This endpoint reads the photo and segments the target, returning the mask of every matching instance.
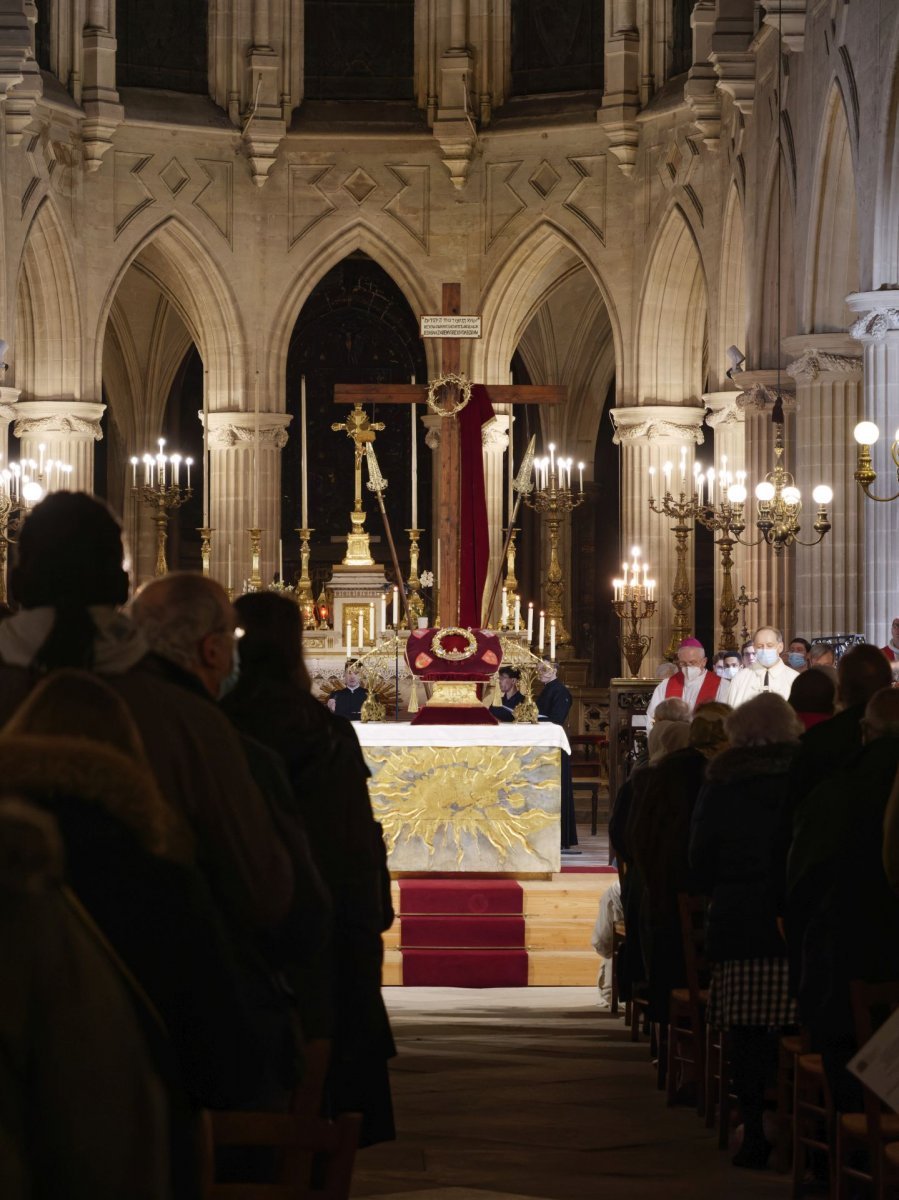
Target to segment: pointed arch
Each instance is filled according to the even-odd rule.
[[[641,291],[637,355],[639,404],[698,404],[704,388],[707,356],[708,290],[700,254],[693,232],[681,208],[675,204],[662,222],[649,256]]]
[[[732,183],[727,198],[722,229],[722,244],[718,293],[717,340],[714,368],[718,383],[723,384],[728,366],[727,350],[732,345],[736,345],[747,354],[747,334],[749,321],[745,253],[745,231],[742,205],[736,184]]]
[[[292,279],[275,312],[269,352],[267,357],[264,380],[270,394],[283,394],[289,344],[299,314],[312,291],[329,270],[355,251],[363,251],[385,271],[399,288],[414,314],[440,310],[440,298],[429,295],[421,280],[382,235],[361,221],[336,234],[321,245],[317,254],[303,265],[298,275]],[[434,373],[439,369],[439,342],[432,340],[425,343],[429,372]]]
[[[81,312],[74,268],[68,241],[62,222],[50,198],[46,197],[36,210],[27,234],[20,263],[16,296],[16,383],[24,400],[38,399],[82,399]]]
[[[767,200],[760,210],[763,222],[761,233],[761,254],[756,264],[755,294],[757,302],[753,309],[752,329],[754,336],[749,360],[755,369],[785,365],[788,358],[781,346],[782,338],[797,330],[796,299],[796,264],[794,250],[794,197],[789,182],[791,176],[784,149],[780,147],[780,172],[778,176],[778,153],[776,144],[772,149],[767,176]]]
[[[803,305],[807,330],[818,332],[843,332],[854,318],[845,304],[846,295],[859,289],[859,239],[852,143],[842,93],[838,82],[834,80],[827,102],[819,140],[812,199]]]

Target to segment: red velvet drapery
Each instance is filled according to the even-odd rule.
[[[483,464],[482,427],[495,416],[486,386],[474,383],[470,401],[459,415],[460,429],[460,472],[461,476],[459,621],[461,628],[481,626],[481,609],[489,562],[489,537]]]

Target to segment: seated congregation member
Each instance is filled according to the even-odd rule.
[[[707,659],[701,643],[696,638],[686,638],[680,644],[677,651],[678,672],[657,685],[647,708],[647,726],[651,729],[659,704],[668,699],[682,699],[688,706],[691,713],[701,704],[714,700],[726,703],[730,685],[728,680],[718,677],[715,673],[706,670]]]
[[[498,672],[498,684],[502,697],[502,705],[490,705],[490,711],[498,720],[506,722],[514,720],[514,711],[524,698],[518,687],[521,677],[520,672],[517,668],[502,666]]]
[[[810,1029],[814,1048],[822,1053],[838,1111],[862,1110],[862,1094],[858,1083],[844,1069],[856,1049],[849,985],[852,980],[878,982],[899,979],[899,897],[892,891],[884,867],[885,813],[899,766],[899,690],[885,687],[868,701],[862,721],[862,747],[856,755],[807,794],[794,815],[794,834],[788,864],[788,935],[792,958],[799,957],[799,1007],[803,1025]]]
[[[368,696],[368,692],[360,683],[360,678],[356,668],[355,660],[347,660],[344,673],[345,686],[333,693],[327,702],[327,707],[331,713],[348,720],[355,721],[361,720],[362,706]]]
[[[832,719],[808,730],[803,737],[791,771],[791,782],[795,805],[818,783],[848,764],[862,746],[862,722],[866,704],[875,693],[891,685],[892,679],[890,664],[875,646],[857,645],[842,656],[837,671],[837,699],[841,709]]]
[[[304,817],[315,861],[331,895],[334,913],[334,936],[330,975],[333,1021],[333,1050],[326,1091],[328,1114],[354,1111],[363,1113],[362,1142],[367,1145],[395,1137],[387,1062],[396,1053],[381,993],[382,937],[393,920],[384,846],[380,827],[374,819],[366,785],[368,772],[352,724],[330,713],[309,691],[309,678],[302,661],[302,627],[300,611],[295,602],[270,591],[241,596],[234,606],[244,632],[239,644],[240,670],[236,686],[223,701],[223,709],[238,728],[282,755],[297,804]]]
[[[809,667],[820,667],[835,668],[836,664],[835,653],[833,645],[826,642],[813,642],[808,655],[808,663]]]
[[[742,668],[742,660],[740,652],[736,650],[719,651],[715,658],[714,672],[720,678],[729,681],[733,679]]]
[[[734,709],[758,694],[773,693],[786,700],[789,696],[792,685],[798,673],[782,661],[784,646],[782,633],[775,628],[762,626],[756,631],[753,638],[754,660],[751,666],[738,674],[731,685],[727,701]]]
[[[572,704],[571,692],[558,677],[557,668],[550,660],[543,660],[537,670],[537,676],[543,686],[536,700],[539,720],[565,726]],[[562,750],[561,791],[561,834],[562,850],[574,854],[581,853],[574,849],[578,843],[570,755]]]
[[[94,926],[65,890],[63,847],[52,817],[22,800],[0,799],[0,1130],[0,1194],[7,1200],[63,1198],[73,1200],[167,1200],[174,1195],[196,1196],[197,1189],[175,1191],[171,1175],[166,1094],[154,1065],[127,981],[96,935]]]
[[[811,643],[801,637],[794,637],[790,642],[788,647],[783,656],[787,665],[794,670],[801,673],[808,669],[809,663],[809,654],[811,650]]]
[[[260,998],[277,1010],[294,1007],[291,995],[296,997],[307,1039],[324,1037],[329,1018],[322,992],[320,957],[331,936],[331,901],[314,861],[305,827],[279,755],[250,736],[240,737],[250,772],[265,801],[279,835],[289,852],[294,872],[294,893],[291,913],[280,925],[276,939],[270,935],[256,947],[269,966],[268,984],[259,977]],[[157,661],[157,668],[170,683],[212,705],[217,697],[235,685],[236,673],[236,615],[223,586],[199,573],[172,572],[141,587],[128,610]],[[271,972],[286,972],[291,990],[286,992]]]
[[[830,720],[834,714],[836,691],[835,679],[828,670],[818,667],[812,667],[798,675],[792,686],[788,701],[801,720],[806,731],[819,724]]]
[[[62,670],[49,674],[31,693],[0,733],[0,794],[21,797],[53,818],[62,846],[65,883],[105,937],[162,1020],[163,1032],[148,1009],[144,1014],[146,1030],[167,1091],[173,1123],[171,1158],[179,1196],[194,1194],[186,1182],[195,1178],[191,1106],[224,1108],[258,1103],[275,1085],[280,1061],[265,1051],[263,1024],[250,1010],[247,990],[202,876],[193,865],[193,840],[185,823],[160,794],[144,754],[136,728],[120,698],[100,679],[85,672]]]
[[[670,990],[686,985],[677,896],[679,892],[698,893],[688,859],[690,828],[694,807],[705,778],[708,763],[729,746],[724,724],[732,710],[726,705],[711,701],[699,709],[687,729],[687,744],[660,757],[646,774],[645,785],[631,811],[627,837],[634,869],[646,884],[642,915],[642,949],[648,984],[650,1020],[668,1022]],[[665,728],[657,723],[652,735]]]
[[[754,697],[735,710],[724,723],[730,746],[711,760],[693,815],[688,856],[696,886],[710,896],[707,930],[707,954],[713,966],[708,1015],[710,1027],[728,1032],[734,1083],[743,1116],[744,1139],[733,1165],[754,1168],[765,1167],[770,1149],[762,1130],[765,1084],[773,1081],[777,1058],[777,1031],[795,1023],[795,1005],[789,995],[786,947],[778,925],[783,916],[786,863],[790,840],[789,768],[803,730],[797,715],[781,697],[771,693]]]
[[[294,881],[290,860],[263,800],[251,778],[238,737],[216,707],[169,682],[131,620],[120,611],[128,596],[121,528],[105,504],[82,493],[53,492],[28,514],[19,537],[9,587],[22,609],[0,624],[0,721],[7,719],[45,671],[69,666],[100,674],[125,702],[139,730],[149,763],[164,796],[189,821],[198,845],[198,858],[218,904],[259,930],[275,929],[291,908]],[[229,642],[233,633],[223,628],[218,637]]]

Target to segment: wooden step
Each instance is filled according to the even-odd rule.
[[[589,953],[573,951],[537,951],[528,955],[528,986],[596,986],[601,959],[591,949]]]
[[[549,917],[529,916],[526,920],[525,940],[528,952],[554,949],[587,951],[594,955],[591,940],[595,919],[595,915],[583,919],[573,920],[565,914]]]

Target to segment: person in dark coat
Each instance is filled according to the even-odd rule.
[[[558,678],[556,665],[544,659],[537,671],[538,677],[543,686],[536,700],[539,720],[565,726],[573,701],[571,692]],[[570,755],[563,751],[561,777],[561,830],[562,850],[571,853],[581,853],[574,849],[578,843]]]
[[[744,1139],[733,1165],[754,1168],[765,1167],[770,1150],[762,1125],[765,1086],[776,1065],[777,1041],[773,1032],[795,1023],[795,1004],[790,995],[786,949],[779,924],[783,921],[786,862],[790,841],[791,798],[788,774],[804,727],[782,697],[768,692],[745,702],[728,717],[725,725],[730,747],[708,763],[706,782],[694,808],[688,857],[696,886],[710,896],[707,930],[707,953],[712,969],[708,1016],[710,1026],[729,1033],[734,1081],[743,1116]]]
[[[861,1111],[862,1094],[858,1083],[844,1068],[856,1049],[849,985],[855,979],[874,983],[899,978],[899,899],[890,887],[883,865],[884,817],[899,764],[899,690],[887,687],[869,699],[862,722],[863,747],[842,768],[807,794],[795,813],[793,841],[788,862],[787,930],[793,958],[799,958],[798,994],[801,1019],[811,1032],[814,1048],[821,1051],[838,1111]]]
[[[355,660],[347,660],[344,673],[345,686],[333,693],[326,703],[330,712],[342,718],[352,721],[361,721],[362,707],[368,696],[368,690],[361,686]]]
[[[499,689],[502,695],[502,703],[498,705],[490,705],[490,711],[499,721],[506,722],[513,721],[515,709],[521,704],[524,698],[518,687],[521,678],[520,671],[516,668],[508,666],[502,666],[498,672],[498,681]]]
[[[270,592],[243,595],[234,606],[244,633],[239,643],[240,671],[236,687],[223,701],[223,709],[238,728],[280,753],[306,824],[316,864],[331,893],[334,915],[334,952],[331,965],[332,1002],[334,1015],[332,1059],[325,1092],[329,1114],[354,1111],[363,1113],[362,1141],[365,1145],[395,1137],[387,1062],[396,1052],[381,992],[382,934],[393,921],[385,848],[379,824],[374,820],[367,789],[367,768],[351,723],[330,713],[308,690],[308,677],[302,663],[302,628],[299,609],[293,601]]]

